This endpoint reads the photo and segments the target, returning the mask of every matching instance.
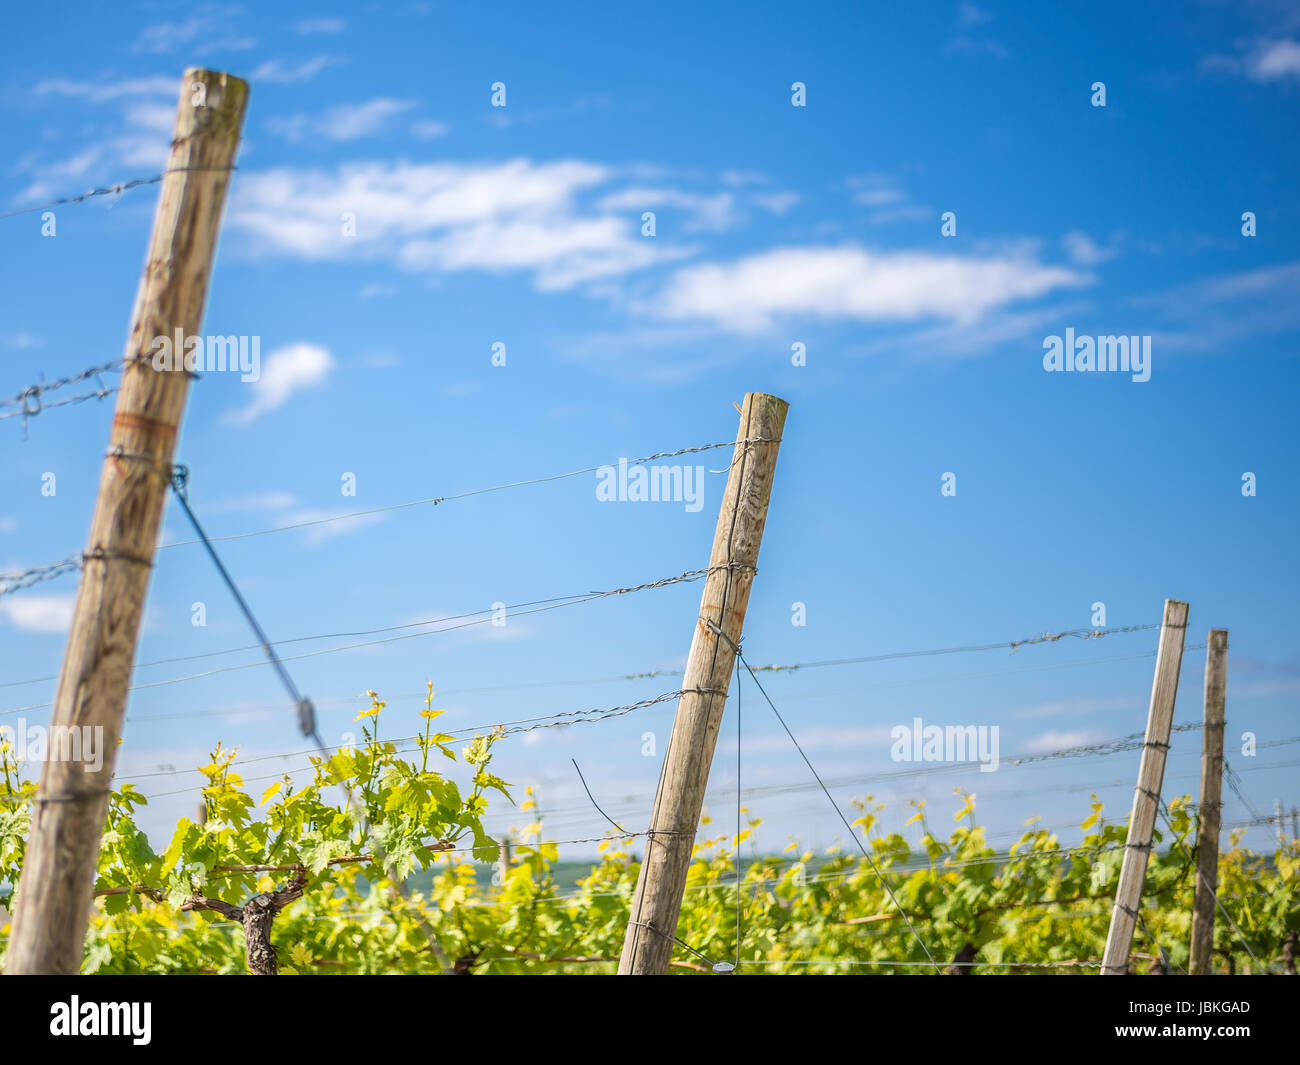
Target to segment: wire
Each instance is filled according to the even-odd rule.
[[[1055,642],[1068,637],[1083,639],[1097,639],[1114,634],[1130,633],[1159,628],[1159,623],[1106,629],[1083,629],[1069,630],[1056,633],[1044,633],[1030,638],[979,645],[960,646],[936,649],[908,651],[868,656],[782,665],[771,665],[753,668],[752,672],[763,671],[772,672],[866,663],[889,660],[1008,649],[1013,652],[1021,647],[1047,642]]]
[[[312,737],[323,754],[325,745],[321,739],[317,728],[314,708],[309,700],[303,697],[235,583],[210,541],[189,504],[188,497],[188,470],[182,466],[176,466],[171,482],[175,495],[223,580],[259,641],[260,645],[272,664],[299,714],[299,724],[304,736]]]
[[[740,671],[740,658],[737,654],[736,673],[736,733],[737,739],[736,762],[736,829],[734,853],[736,886],[736,936],[735,969],[739,971],[742,936],[741,921],[741,897],[742,883],[740,859],[741,831],[741,797],[742,793],[741,770],[742,727],[741,710],[742,682]]]
[[[434,505],[515,488],[543,484],[597,472],[612,465],[606,463],[563,473],[524,480],[443,496],[421,499],[375,508],[282,525],[266,529],[226,535],[210,538],[215,542],[235,540],[304,528],[425,505]],[[690,447],[620,461],[629,466],[641,464],[659,459],[706,451],[732,445],[732,441]],[[164,544],[160,549],[184,546],[199,543],[197,539]]]
[[[1258,958],[1239,928],[1219,899],[1214,887],[1201,870],[1200,866],[1184,846],[1181,837],[1174,831],[1166,802],[1161,798],[1159,806],[1160,813],[1172,837],[1190,865],[1195,865],[1199,882],[1208,890],[1216,905],[1229,923],[1253,961],[1258,962]],[[1217,839],[1211,842],[1217,850]]]
[[[643,584],[540,601],[549,604],[526,610],[515,610],[516,617],[582,604],[605,598],[636,593],[680,583],[690,583],[701,579],[708,570],[691,570],[678,575]],[[281,662],[294,661],[444,633],[491,622],[494,618],[489,616],[437,629],[322,649],[295,655],[279,657]],[[188,675],[133,685],[127,691],[136,691],[188,682],[227,672],[240,671],[267,665],[266,659],[253,662],[234,664]],[[53,703],[45,702],[0,711],[0,717],[48,707]]]
[[[198,166],[169,168],[152,177],[135,179],[107,186],[94,188],[80,195],[60,198],[44,204],[14,210],[0,214],[0,220],[61,206],[78,204],[95,197],[107,195],[120,195],[135,188],[155,184],[162,181],[167,174],[186,171],[216,171],[227,172],[234,171],[237,167],[213,167]]]
[[[902,916],[917,943],[920,945],[930,963],[938,972],[943,973],[926,945],[917,932],[906,912],[898,901],[892,889],[879,870],[874,860],[863,844],[834,799],[804,751],[755,674],[737,648],[736,652],[738,660],[744,663],[751,677],[825,795],[884,887],[895,907]]]

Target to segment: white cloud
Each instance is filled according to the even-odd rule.
[[[124,167],[161,169],[165,165],[175,121],[179,84],[174,78],[144,77],[124,80],[82,81],[64,78],[51,79],[38,84],[35,91],[38,95],[57,95],[94,105],[117,104],[123,107],[120,119],[106,137],[82,146],[74,155],[56,161],[46,160],[40,151],[30,153],[21,160],[17,169],[35,175],[33,182],[20,196],[20,200],[37,201],[65,193],[72,182],[85,181],[103,184],[122,176],[113,172]]]
[[[287,61],[279,59],[268,60],[257,67],[250,76],[250,81],[253,86],[263,83],[291,84],[310,79],[328,67],[341,61],[328,55],[318,55],[309,59],[292,64]]]
[[[799,195],[790,191],[782,191],[772,193],[754,194],[751,199],[758,206],[776,215],[784,215],[791,208],[800,201]]]
[[[418,101],[379,97],[363,103],[337,106],[328,110],[321,116],[297,115],[275,118],[267,124],[292,142],[298,142],[313,136],[340,143],[353,141],[382,133],[392,118],[416,107]]]
[[[179,91],[178,82],[175,78],[159,76],[118,80],[112,79],[81,81],[65,78],[55,78],[38,83],[34,90],[37,95],[58,95],[83,99],[92,103],[101,103],[125,97],[152,96],[166,96],[175,98]]]
[[[294,24],[293,28],[295,32],[303,35],[318,34],[339,34],[345,30],[346,24],[343,19],[332,17],[321,17],[304,19]]]
[[[706,231],[720,232],[732,227],[737,221],[735,198],[729,191],[708,195],[668,187],[656,187],[634,186],[604,197],[598,205],[602,210],[635,212],[639,220],[641,211],[664,207],[679,209],[687,213],[687,218],[683,227],[684,231]]]
[[[1207,71],[1220,71],[1235,75],[1243,74],[1252,80],[1262,83],[1281,81],[1290,78],[1300,80],[1300,42],[1285,38],[1259,40],[1244,54],[1235,55],[1211,54],[1201,59],[1201,69]]]
[[[733,187],[742,188],[749,185],[770,183],[770,177],[760,172],[733,170],[727,170],[721,176],[721,181],[725,184]]]
[[[44,346],[44,341],[39,337],[25,331],[21,331],[4,337],[4,346],[18,350],[25,350]]]
[[[935,318],[968,323],[1012,302],[1038,297],[1057,289],[1086,284],[1089,279],[1073,270],[1045,265],[1025,255],[964,257],[923,252],[874,253],[854,244],[835,247],[785,247],[759,253],[728,263],[681,267],[648,310],[670,319],[706,319],[735,332],[754,332],[769,328],[782,318],[797,317],[893,322]]]
[[[151,54],[163,54],[184,50],[199,54],[205,54],[217,50],[246,50],[256,46],[257,40],[230,32],[229,23],[239,13],[237,8],[219,8],[211,12],[195,15],[183,21],[154,24],[145,28],[133,47],[133,51]]]
[[[853,201],[867,207],[880,207],[903,202],[907,198],[905,193],[896,179],[887,174],[869,173],[851,177],[845,182],[853,194]]]
[[[1101,247],[1094,242],[1089,235],[1081,231],[1071,231],[1062,238],[1062,244],[1071,261],[1081,267],[1091,267],[1112,259],[1119,253],[1115,247]]]
[[[410,271],[533,271],[539,289],[564,289],[593,279],[613,277],[688,254],[667,241],[641,239],[637,220],[579,206],[578,197],[611,179],[606,167],[574,160],[539,163],[518,159],[492,164],[349,164],[334,172],[278,170],[246,175],[233,189],[228,226],[245,234],[258,252],[279,251],[309,260],[355,260],[360,257],[384,258]],[[356,236],[342,237],[339,217],[349,211],[356,217]]]
[[[1294,78],[1300,81],[1300,42],[1287,39],[1263,41],[1246,60],[1246,73],[1254,80],[1264,82]]]
[[[845,182],[854,202],[870,210],[866,220],[874,225],[905,221],[937,220],[937,213],[932,208],[912,203],[900,181],[892,175],[881,173],[867,173],[849,177]]]
[[[1085,302],[1072,302],[1024,310],[999,309],[987,315],[974,326],[968,322],[956,320],[913,331],[903,336],[886,336],[863,347],[864,354],[906,354],[920,358],[975,356],[1000,347],[1014,346],[1027,351],[1036,364],[1041,358],[1041,340],[1044,335],[1059,329],[1061,321],[1089,310]]]
[[[25,594],[0,600],[0,615],[13,627],[24,631],[41,634],[65,634],[70,627],[75,604],[75,595],[35,595]]]
[[[296,506],[299,500],[288,492],[270,491],[233,498],[213,501],[204,501],[201,506],[205,514],[233,513],[255,511],[281,510]]]
[[[1010,712],[1010,716],[1021,718],[1064,716],[1075,717],[1114,710],[1139,708],[1146,705],[1145,701],[1137,696],[1114,696],[1106,697],[1070,698],[1049,700],[1029,705]]]
[[[320,386],[333,368],[333,360],[328,350],[320,346],[307,343],[297,343],[271,351],[263,360],[259,379],[251,385],[253,392],[252,401],[242,410],[230,412],[226,416],[227,421],[234,424],[245,424],[284,405],[294,393],[306,388]]]
[[[1245,338],[1272,335],[1300,328],[1300,301],[1295,300],[1295,293],[1300,286],[1300,265],[1298,261],[1198,281],[1163,292],[1134,299],[1134,306],[1153,308],[1169,325],[1164,332],[1152,330],[1153,342],[1173,351],[1201,351],[1236,347],[1238,355],[1251,349],[1240,344]]]
[[[957,25],[963,28],[984,24],[992,20],[992,15],[969,2],[962,2],[959,6]]]
[[[1237,685],[1233,690],[1233,698],[1262,698],[1277,695],[1291,695],[1300,694],[1300,679],[1294,678],[1286,678],[1269,681],[1262,681],[1246,684]]]
[[[438,138],[446,135],[449,128],[446,123],[428,120],[422,120],[413,124],[411,131],[412,135],[421,140],[429,140]]]
[[[1065,730],[1063,731],[1048,731],[1032,737],[1020,748],[1021,752],[1029,754],[1040,753],[1095,743],[1104,738],[1102,733],[1089,730]]]

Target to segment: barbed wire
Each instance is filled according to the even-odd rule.
[[[90,367],[47,383],[42,380],[29,386],[10,398],[0,399],[0,408],[11,407],[29,407],[34,399],[39,403],[40,397],[47,393],[57,391],[69,385],[93,378],[97,378],[102,374],[115,371],[124,365],[125,360],[120,358],[115,360]]]
[[[561,681],[449,689],[444,690],[443,694],[458,694],[594,684],[616,681],[651,679],[662,676],[680,676],[684,672],[680,669],[659,669],[584,680]],[[755,672],[776,671],[792,672],[800,669],[887,659],[915,657],[925,655],[958,653],[967,650],[989,650],[1000,649],[1013,645],[1025,645],[1031,642],[1049,642],[1040,638],[985,645],[978,648],[953,648],[934,651],[910,652],[898,652],[882,656],[872,656],[868,659],[853,659],[768,666],[753,666]],[[274,647],[316,640],[375,634],[403,629],[428,626],[494,613],[492,607],[480,610],[428,620],[353,632],[319,634],[272,641]],[[505,606],[507,613],[536,605],[589,599],[629,593],[660,585],[653,584],[634,588],[595,593],[579,593]],[[136,669],[149,668],[160,665],[191,661],[256,650],[261,645],[244,645],[239,647],[137,663]],[[1120,656],[1103,659],[1086,660],[1076,663],[1059,663],[1049,666],[1029,667],[1025,670],[1009,671],[1014,673],[1097,663],[1154,656],[1155,652],[1151,651],[1132,656]],[[0,682],[0,688],[21,686],[57,680],[57,674],[20,680]],[[49,702],[0,711],[0,716],[49,707]],[[221,669],[163,682],[163,684],[178,683],[185,680],[202,678],[226,670]],[[1101,635],[1135,631],[1143,627],[1130,627],[1116,630],[1099,630]],[[260,661],[228,668],[233,669],[252,668],[266,663]],[[424,692],[396,696],[396,698],[417,697],[423,698]],[[282,709],[276,705],[256,709],[268,711]],[[704,575],[708,570],[699,570],[686,573]],[[1186,649],[1193,650],[1204,647],[1203,643]],[[666,578],[667,582],[676,583],[680,578]],[[175,715],[152,717],[158,721]],[[432,631],[451,631],[462,626],[453,626],[452,629]],[[218,708],[213,713],[226,712]],[[136,718],[136,720],[146,720],[151,718]],[[1002,675],[996,672],[988,675]]]
[[[153,177],[136,179],[107,186],[94,188],[80,195],[60,198],[43,204],[0,213],[0,220],[61,206],[78,204],[99,196],[110,195],[120,195],[135,188],[160,182],[165,175],[165,171]]]
[[[207,537],[209,544],[311,527],[425,505],[434,505],[515,488],[544,484],[596,472],[615,464],[605,463],[568,472],[491,486],[443,496],[414,500],[366,510],[345,513],[248,532]],[[701,452],[734,445],[762,442],[756,438],[692,446],[630,459],[615,460],[629,466],[642,464],[660,459]],[[158,545],[157,551],[203,543],[203,539],[196,538]],[[22,415],[21,409],[7,416],[12,417]],[[32,680],[15,683],[20,684],[37,682]],[[123,363],[129,360],[118,360]]]
[[[77,555],[52,564],[34,567],[19,571],[0,573],[0,597],[60,576],[66,573],[81,570],[83,560]],[[53,677],[44,679],[58,679]]]
[[[42,380],[30,385],[14,396],[0,400],[0,421],[16,418],[22,418],[25,439],[30,419],[48,410],[77,404],[92,400],[102,400],[118,391],[117,386],[106,385],[102,380],[102,374],[119,371],[126,360],[119,359],[90,367],[47,383]],[[77,383],[93,379],[98,389],[55,400],[47,400],[45,396]]]
[[[566,472],[435,497],[424,498],[390,505],[282,525],[260,530],[210,537],[211,542],[236,540],[305,528],[426,505],[436,506],[444,503],[515,488],[544,484],[597,472],[621,463],[627,466],[638,465],[664,458],[669,458],[743,444],[762,442],[759,438],[720,442],[683,448],[630,459],[621,459]],[[196,544],[202,541],[195,539],[175,542],[161,546],[160,550]]]
[[[686,571],[678,575],[643,584],[568,597],[531,609],[513,611],[515,618],[572,606],[581,605],[601,599],[665,587],[674,584],[698,581],[707,573],[706,569]],[[491,622],[493,617],[487,616],[436,629],[317,650],[296,655],[282,656],[281,662],[295,661],[422,637],[441,634]],[[202,672],[164,680],[137,684],[127,689],[131,692],[188,682],[223,673],[256,668],[270,664],[267,659],[220,667]],[[53,703],[45,702],[0,711],[0,717],[50,707]]]
[[[1109,635],[1142,631],[1160,628],[1159,623],[1102,629],[1077,629],[1051,633],[1043,633],[1032,637],[998,643],[909,651],[859,657],[783,665],[779,664],[752,667],[755,672],[773,672],[863,663],[899,659],[1007,649],[1013,652],[1022,647],[1047,642],[1056,642],[1066,638],[1089,639],[1098,639]]]
[[[1157,652],[1153,650],[1130,655],[1112,656],[1014,669],[976,672],[855,686],[830,693],[838,695],[951,682],[965,679],[994,677],[1099,665],[1155,657]],[[438,689],[440,696],[595,685],[647,679],[665,676],[683,676],[683,669],[661,669],[594,678]],[[237,710],[215,707],[181,713],[127,716],[129,721],[152,721],[173,720],[208,714],[283,712],[283,704],[241,704]],[[359,692],[346,696],[334,696],[316,701],[318,706],[332,705],[337,706],[352,705],[363,697]],[[57,676],[52,675],[23,681],[0,682],[0,688],[56,680]],[[389,701],[426,698],[423,690],[390,695]],[[788,702],[802,701],[828,693],[820,692],[789,697]]]
[[[1065,758],[1115,754],[1144,747],[1146,741],[1145,732],[1138,732],[1113,740],[1090,744],[1079,745],[1046,752],[1025,755],[1006,760],[1007,764],[1020,765]],[[1171,727],[1172,732],[1194,731],[1203,727],[1201,722],[1189,721]]]
[[[0,213],[0,220],[51,209],[56,207],[80,204],[96,197],[113,195],[119,197],[128,191],[141,187],[159,183],[170,173],[193,171],[214,171],[231,172],[239,168],[232,165],[223,167],[196,166],[188,167],[171,167],[151,177],[133,179],[104,186],[95,187],[79,195],[64,197],[45,203]]]

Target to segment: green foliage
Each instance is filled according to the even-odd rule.
[[[536,819],[512,830],[512,863],[480,889],[474,861],[497,861],[499,845],[481,827],[489,790],[509,797],[508,785],[489,770],[496,735],[476,736],[459,754],[472,771],[468,794],[429,767],[431,753],[457,760],[451,736],[433,730],[432,686],[413,762],[399,755],[397,745],[378,736],[383,703],[372,691],[361,743],[313,760],[314,778],[302,788],[280,780],[254,801],[235,766],[235,752],[218,747],[204,767],[202,824],[182,819],[160,855],[133,821],[145,798],[127,784],[111,795],[83,969],[87,972],[240,973],[245,969],[242,929],[211,911],[183,911],[197,894],[239,905],[254,893],[273,890],[301,864],[310,874],[305,895],[280,913],[272,930],[284,973],[419,973],[439,970],[428,929],[448,958],[483,972],[575,973],[612,972],[621,948],[639,868],[630,840],[610,837],[577,889],[561,892],[552,873],[560,855]],[[944,966],[969,944],[985,971],[1096,972],[1096,968],[1044,964],[1100,960],[1127,827],[1106,822],[1094,795],[1081,846],[1068,849],[1034,817],[1006,853],[992,848],[976,818],[975,795],[959,792],[950,833],[931,830],[924,803],[912,803],[921,838],[916,849],[900,834],[877,831],[881,803],[859,800],[854,828],[935,959]],[[752,819],[738,837],[709,835],[706,817],[689,872],[677,935],[710,960],[733,960],[736,954],[735,849],[747,847],[740,892],[743,968],[752,972],[934,972],[869,863],[852,847],[815,855],[793,843],[779,856],[757,854],[749,837],[760,822]],[[1231,960],[1237,972],[1276,970],[1283,940],[1300,925],[1297,894],[1300,848],[1295,842],[1267,857],[1244,851],[1236,834],[1219,861],[1219,896],[1241,935],[1220,915],[1214,934],[1220,970]],[[1149,863],[1134,954],[1136,971],[1145,971],[1163,945],[1176,969],[1187,967],[1196,822],[1185,797],[1170,802],[1171,837],[1159,840]],[[0,752],[0,904],[20,870],[33,788],[6,752]],[[431,887],[404,900],[393,896],[394,881],[421,870]],[[701,958],[678,948],[673,972],[708,971]],[[528,817],[535,810],[530,788],[517,808]],[[1262,961],[1251,961],[1241,936]]]

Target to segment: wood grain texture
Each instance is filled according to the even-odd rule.
[[[1171,733],[1189,610],[1187,603],[1166,599],[1144,743],[1124,854],[1101,970],[1102,975],[1126,974],[1151,846]]]
[[[1189,965],[1190,975],[1211,975],[1216,902],[1223,767],[1226,700],[1226,669],[1228,634],[1226,630],[1211,630],[1207,642],[1204,693],[1203,753],[1201,771],[1198,829],[1196,850],[1198,873],[1194,893]]]
[[[5,973],[76,973],[80,968],[100,841],[145,600],[189,378],[182,368],[155,370],[149,358],[156,336],[199,335],[222,212],[248,100],[248,86],[242,79],[193,68],[183,76],[174,137],[128,335],[125,368],[90,532],[86,557],[52,715],[52,725],[102,727],[103,766],[97,773],[79,761],[48,761],[43,767],[17,897]]]
[[[619,967],[619,974],[664,974],[669,966],[681,903],[709,773],[754,576],[788,404],[777,397],[759,393],[745,395],[735,450],[719,515],[707,574],[676,715],[655,800],[647,842]],[[720,638],[710,624],[725,635]]]

